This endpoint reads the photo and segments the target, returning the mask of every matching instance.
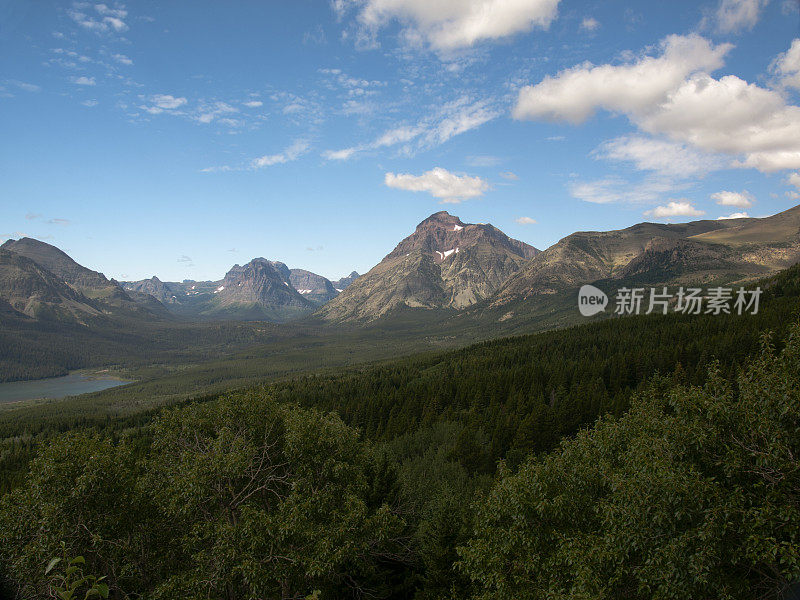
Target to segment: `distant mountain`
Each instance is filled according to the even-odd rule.
[[[186,294],[181,284],[165,283],[154,276],[152,278],[134,282],[123,282],[122,287],[128,292],[138,292],[152,296],[162,304],[166,306],[170,304],[180,303],[181,299],[178,297]]]
[[[156,299],[172,313],[186,318],[219,319],[260,319],[281,322],[303,316],[337,296],[339,292],[329,280],[312,272],[300,269],[290,269],[282,262],[256,258],[244,266],[234,265],[221,281],[203,281],[163,282],[156,277],[122,284],[126,291],[147,294]],[[353,272],[350,277],[357,277],[357,273]]]
[[[30,238],[23,238],[19,240],[7,240],[0,248],[4,250],[28,259],[44,270],[61,285],[65,285],[78,294],[80,303],[92,307],[94,313],[124,317],[145,318],[160,316],[158,311],[154,312],[148,300],[138,297],[133,299],[116,281],[107,279],[103,274],[87,268],[79,264],[61,250],[49,244]],[[6,293],[16,293],[13,291],[5,290]]]
[[[704,220],[682,224],[641,223],[622,230],[605,232],[578,232],[566,237],[537,256],[504,284],[490,302],[497,307],[518,300],[554,294],[600,280],[636,282],[651,284],[701,284],[709,282],[737,282],[750,280],[785,268],[800,260],[800,206],[776,215],[761,219]]]
[[[305,298],[314,304],[318,305],[322,305],[336,297],[339,293],[331,281],[324,277],[302,269],[290,269],[289,283],[292,287]]]
[[[216,316],[235,315],[242,318],[262,318],[268,320],[281,321],[288,320],[309,312],[314,308],[314,304],[302,296],[289,282],[290,272],[284,263],[269,261],[263,258],[255,258],[244,266],[234,265],[213,293],[207,307],[203,312],[203,316]]]
[[[432,215],[419,224],[412,234],[400,242],[394,250],[365,275],[358,278],[336,298],[324,306],[317,314],[324,319],[332,321],[371,321],[400,308],[448,308],[461,309],[472,305],[490,296],[512,275],[520,270],[530,258],[540,252],[531,246],[507,236],[492,225],[480,224],[465,224],[457,217],[442,211]]]
[[[336,281],[331,282],[334,288],[339,292],[343,291],[357,279],[360,275],[356,271],[352,271],[349,275],[340,279]]]

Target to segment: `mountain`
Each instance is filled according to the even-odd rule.
[[[761,219],[704,220],[682,224],[641,223],[622,230],[603,232],[578,232],[564,238],[534,258],[500,288],[491,302],[493,306],[502,306],[514,301],[555,294],[597,281],[636,282],[646,284],[691,284],[744,282],[783,269],[800,260],[800,206],[776,215]]]
[[[339,292],[343,291],[357,279],[360,275],[356,271],[352,271],[349,275],[340,279],[336,281],[331,282],[334,288]]]
[[[0,247],[0,296],[7,316],[14,314],[18,316],[24,315],[39,320],[49,320],[75,322],[86,324],[87,320],[102,314],[91,300],[87,298],[49,271],[29,258]],[[9,308],[15,312],[9,314]]]
[[[81,304],[91,305],[93,313],[124,317],[147,318],[158,316],[159,310],[153,311],[154,306],[150,304],[149,300],[141,297],[132,298],[116,281],[107,279],[103,274],[87,268],[79,264],[61,250],[49,244],[30,238],[22,238],[18,240],[7,240],[0,249],[26,258],[48,273],[50,277],[77,293]],[[16,293],[7,289],[6,293]],[[70,309],[69,314],[75,314]],[[59,314],[64,315],[59,311],[55,311]]]
[[[150,295],[164,305],[175,304],[181,301],[179,297],[185,295],[185,291],[180,284],[164,283],[155,276],[151,278],[134,282],[125,282],[121,285],[126,292],[137,292]]]
[[[244,266],[234,265],[215,289],[210,293],[201,294],[199,306],[199,315],[206,318],[228,318],[269,320],[279,322],[299,317],[312,311],[316,306],[298,292],[290,283],[291,272],[284,263],[267,260],[263,258],[255,258]]]
[[[324,277],[302,269],[290,269],[289,283],[294,289],[312,303],[318,305],[322,305],[336,297],[339,293],[331,281]]]
[[[463,223],[458,217],[442,211],[432,215],[420,223],[412,234],[403,240],[377,265],[366,274],[358,278],[338,296],[318,311],[317,315],[328,321],[371,321],[403,307],[432,309],[441,308],[463,309],[489,297],[512,275],[522,269],[529,259],[540,252],[531,246],[510,238],[492,225]]]

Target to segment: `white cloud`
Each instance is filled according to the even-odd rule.
[[[184,97],[175,97],[171,95],[163,94],[158,94],[151,97],[151,101],[159,108],[169,110],[179,108],[187,103],[187,99]]]
[[[768,4],[769,0],[721,0],[715,14],[715,26],[718,31],[724,33],[733,33],[752,29],[758,21],[762,9]]]
[[[340,0],[333,5],[341,11],[349,4],[362,7],[358,19],[367,30],[367,35],[373,36],[378,29],[394,20],[400,21],[405,27],[402,37],[411,42],[425,41],[436,50],[449,50],[471,46],[479,41],[497,39],[532,30],[536,27],[546,30],[556,17],[559,0],[353,0],[349,2]],[[365,45],[369,45],[371,40],[364,40]]]
[[[13,85],[22,90],[28,92],[37,92],[41,91],[41,87],[37,85],[17,80],[6,80],[6,83]]]
[[[249,108],[257,108],[262,106],[263,102],[255,100],[251,101],[248,101],[243,103],[243,105]]]
[[[278,164],[282,164],[296,160],[301,156],[306,153],[309,147],[309,143],[304,140],[298,140],[279,154],[267,155],[254,159],[251,163],[251,169],[257,169]]]
[[[697,209],[688,201],[671,201],[665,206],[658,206],[651,210],[645,212],[644,215],[656,218],[667,218],[677,216],[700,216],[705,214],[705,212]]]
[[[612,177],[586,182],[574,182],[568,187],[572,196],[583,201],[600,204],[620,203],[641,204],[654,203],[660,200],[663,195],[673,193],[686,185],[677,185],[673,180],[661,177],[649,177],[639,183],[633,183],[621,178]]]
[[[386,173],[384,182],[389,187],[403,190],[419,192],[426,192],[446,203],[458,203],[465,200],[482,196],[489,188],[488,183],[479,177],[475,177],[464,174],[458,175],[450,172],[440,167],[437,167],[420,175]]]
[[[210,123],[222,115],[238,112],[238,109],[224,102],[217,101],[213,102],[202,102],[199,108],[199,114],[196,120],[205,124]],[[232,126],[236,126],[240,124],[236,119],[219,119],[218,122]]]
[[[522,225],[530,225],[538,223],[535,219],[525,216],[521,217],[515,218],[515,222]]]
[[[718,205],[726,206],[730,206],[742,208],[747,208],[752,206],[754,202],[754,197],[746,189],[741,192],[721,191],[710,195],[710,199],[715,200]]]
[[[128,29],[127,24],[122,20],[127,16],[127,12],[123,7],[111,8],[105,4],[98,4],[94,5],[94,9],[98,16],[91,15],[84,11],[90,8],[89,3],[83,2],[74,2],[71,9],[67,11],[68,15],[79,25],[84,28],[99,33],[105,33],[111,31],[119,33]]]
[[[593,153],[598,157],[621,162],[632,162],[638,170],[652,171],[681,178],[704,175],[712,171],[721,169],[730,164],[730,161],[726,161],[717,156],[698,151],[684,144],[640,136],[625,136],[606,141]]]
[[[519,176],[514,173],[515,172],[509,171],[505,171],[498,174],[503,178],[507,180],[514,181],[519,179]]]
[[[595,31],[600,27],[600,23],[595,18],[591,17],[585,17],[581,23],[581,29],[588,31]]]
[[[93,77],[79,76],[81,77],[75,77],[71,78],[72,83],[77,85],[90,86],[95,86],[96,84],[95,78]]]
[[[789,175],[786,181],[787,184],[792,185],[800,190],[800,173],[795,172]]]
[[[737,212],[726,216],[721,216],[716,219],[719,220],[738,219],[741,218],[748,218],[751,216],[746,212]]]
[[[781,85],[800,89],[800,39],[794,39],[788,51],[779,55],[773,62],[770,69],[779,79]]]
[[[337,150],[329,150],[323,153],[327,159],[346,160],[360,152],[395,146],[403,144],[402,152],[409,156],[416,151],[441,145],[456,136],[476,128],[496,118],[499,113],[485,100],[473,101],[465,95],[453,101],[446,103],[433,114],[424,118],[415,125],[403,125],[388,130],[369,143]]]
[[[639,114],[662,101],[691,74],[700,71],[713,71],[723,65],[723,56],[733,47],[725,44],[714,47],[705,39],[696,35],[683,36],[671,35],[661,42],[662,55],[657,58],[646,56],[635,62],[622,65],[594,65],[585,63],[563,71],[554,77],[548,76],[537,85],[521,88],[512,115],[518,119],[565,121],[577,124],[587,120],[599,107],[614,112]]]
[[[800,107],[789,105],[781,93],[751,84],[733,75],[715,79],[705,72],[719,68],[730,45],[713,46],[699,36],[670,36],[662,44],[663,53],[659,58],[646,57],[622,66],[605,65],[597,67],[585,64],[544,79],[539,85],[523,88],[513,112],[516,118],[559,120],[581,123],[599,108],[624,114],[645,133],[665,136],[676,142],[685,143],[709,153],[721,153],[741,157],[734,165],[770,172],[786,169],[800,169]]]
[[[86,100],[81,103],[84,106],[89,107],[93,107],[98,105],[99,103],[97,100],[91,99],[90,100]]]
[[[335,160],[340,161],[347,160],[353,156],[359,149],[352,147],[334,151],[330,150],[323,152],[323,157],[329,160]]]
[[[119,54],[115,54],[111,57],[115,60],[120,63],[128,66],[133,64],[133,60],[126,56],[127,55]]]

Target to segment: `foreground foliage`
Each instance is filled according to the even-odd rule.
[[[140,435],[117,442],[85,434],[66,435],[34,461],[27,485],[5,496],[0,504],[0,558],[18,598],[44,597],[48,583],[41,570],[63,541],[67,552],[85,556],[87,572],[102,574],[117,599],[145,595],[152,598],[293,598],[335,589],[337,597],[370,587],[378,560],[390,560],[402,553],[396,538],[403,524],[386,504],[370,504],[367,455],[355,432],[334,417],[252,396],[225,399],[165,413],[148,432],[150,439]]]
[[[779,598],[792,583],[800,579],[800,329],[795,326],[787,346],[778,354],[766,339],[762,351],[732,383],[713,368],[704,387],[675,387],[660,378],[633,399],[630,411],[619,420],[606,419],[544,458],[528,460],[515,474],[504,469],[488,496],[475,504],[476,518],[473,538],[461,548],[459,568],[476,583],[481,600],[557,598],[569,599]]]

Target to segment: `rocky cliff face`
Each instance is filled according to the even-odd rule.
[[[269,261],[263,258],[256,258],[243,266],[235,265],[228,273],[214,292],[216,303],[220,308],[237,304],[242,305],[259,305],[269,309],[287,307],[301,309],[311,309],[313,305],[294,289],[289,282],[290,273],[288,268],[282,263]]]
[[[358,278],[336,298],[323,307],[318,314],[325,319],[335,321],[371,321],[402,307],[419,308],[464,308],[490,296],[508,277],[520,270],[525,263],[540,251],[530,246],[510,238],[491,225],[463,223],[459,218],[444,211],[434,214],[420,223],[412,234],[400,242],[393,251],[365,275]]]
[[[339,292],[343,291],[357,279],[360,275],[356,271],[352,271],[349,275],[340,279],[336,281],[331,282],[336,290]]]
[[[290,269],[289,282],[292,287],[305,298],[316,305],[322,305],[336,297],[339,293],[331,281],[324,277],[308,271],[300,269]]]
[[[158,279],[158,277],[154,276],[152,278],[134,282],[127,282],[122,284],[126,292],[137,292],[150,295],[164,305],[181,303],[182,298],[186,293],[181,286],[174,284],[167,284]]]

